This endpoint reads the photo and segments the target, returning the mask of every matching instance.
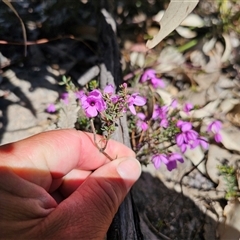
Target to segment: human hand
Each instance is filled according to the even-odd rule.
[[[140,163],[134,159],[135,155],[132,150],[120,143],[110,140],[105,151],[110,156],[117,159],[111,162],[95,147],[92,134],[73,130],[57,130],[39,134],[29,138],[13,143],[1,146],[0,153],[0,239],[60,239],[103,239],[119,206],[131,187],[140,175]]]

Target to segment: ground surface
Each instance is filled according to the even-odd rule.
[[[122,8],[134,9],[129,14],[125,13],[119,4],[117,21],[120,27],[119,36],[123,57],[124,79],[129,80],[129,73],[141,72],[144,67],[153,67],[166,84],[166,88],[158,91],[166,97],[174,97],[201,106],[204,110],[195,110],[195,116],[209,120],[214,118],[222,121],[223,125],[221,132],[223,138],[222,143],[218,144],[211,142],[207,153],[199,149],[186,153],[184,163],[180,165],[178,169],[170,173],[162,166],[160,170],[155,170],[153,166],[143,167],[143,174],[133,189],[134,199],[139,211],[143,229],[150,229],[150,239],[240,239],[240,206],[237,197],[228,202],[224,197],[228,187],[215,166],[226,163],[236,168],[236,192],[239,192],[240,134],[240,105],[239,40],[239,35],[234,31],[219,32],[211,35],[213,27],[209,22],[214,22],[216,7],[204,1],[198,8],[196,12],[204,22],[204,26],[195,30],[198,43],[194,48],[188,48],[184,51],[179,51],[179,46],[185,46],[190,41],[176,33],[159,45],[156,49],[146,53],[144,36],[147,32],[156,31],[157,23],[151,24],[152,18],[158,11],[147,1],[142,1],[142,8],[130,3],[124,3]],[[18,140],[40,132],[48,130],[50,125],[57,120],[57,115],[47,113],[46,108],[49,103],[54,103],[61,93],[66,90],[58,84],[63,74],[70,75],[77,80],[88,69],[95,64],[96,58],[88,58],[90,49],[94,48],[96,41],[96,30],[92,19],[88,19],[87,12],[81,23],[72,21],[69,16],[75,11],[66,10],[61,12],[69,22],[64,24],[63,17],[55,18],[54,11],[50,9],[48,13],[48,21],[44,21],[42,15],[47,6],[35,2],[25,3],[16,7],[26,23],[28,31],[29,41],[45,40],[44,44],[34,43],[28,47],[28,56],[23,58],[24,47],[11,44],[10,42],[22,42],[21,27],[14,15],[7,15],[6,7],[2,2],[0,8],[0,20],[4,23],[0,35],[0,65],[2,69],[0,77],[0,111],[1,115],[0,142],[2,144]],[[58,37],[70,34],[75,34],[74,39]],[[148,3],[149,10],[147,14],[143,11]],[[204,160],[198,167],[194,168],[203,158]],[[4,45],[2,40],[9,43]],[[160,9],[164,6],[156,6]],[[39,13],[34,15],[30,12]],[[240,7],[235,4],[235,8]],[[181,195],[181,185],[183,190]]]

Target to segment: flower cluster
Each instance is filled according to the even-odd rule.
[[[112,85],[108,85],[103,89],[103,94],[98,90],[95,89],[87,94],[82,94],[81,98],[80,99],[81,105],[84,110],[87,117],[96,117],[97,115],[112,107],[114,108],[115,112],[117,111],[121,113],[126,112],[127,107],[131,112],[132,114],[136,115],[136,111],[135,106],[142,106],[146,104],[146,100],[145,98],[140,96],[139,93],[128,94],[126,90],[126,85],[122,85],[122,92],[121,90],[118,95],[114,93],[114,88]],[[111,113],[114,114],[114,112]]]
[[[192,124],[189,122],[178,120],[176,125],[181,131],[181,132],[177,134],[175,139],[178,147],[180,148],[183,153],[185,153],[187,149],[188,148],[193,149],[200,145],[205,149],[209,148],[208,147],[208,142],[206,138],[199,136],[199,135],[196,131],[192,129]]]
[[[204,150],[207,150],[209,146],[208,140],[206,136],[213,135],[216,142],[220,142],[222,139],[220,133],[221,126],[222,126],[220,121],[214,121],[207,126],[207,132],[199,133],[194,126],[199,127],[200,120],[189,117],[191,112],[195,107],[190,103],[186,103],[181,107],[179,103],[174,99],[172,101],[169,105],[164,105],[163,101],[156,99],[155,102],[151,118],[146,121],[147,118],[143,112],[138,113],[137,116],[136,129],[142,131],[142,133],[138,143],[134,139],[135,151],[140,151],[139,157],[148,154],[155,153],[151,158],[151,162],[154,164],[155,168],[159,168],[163,162],[169,171],[171,171],[177,167],[177,162],[184,163],[184,155],[187,150],[192,150],[199,146]],[[143,73],[140,82],[150,81],[155,88],[154,82],[156,79],[156,72],[150,69]],[[181,117],[180,112],[182,111],[187,114],[184,120]],[[175,145],[179,150],[176,152],[172,152],[174,148],[170,148]],[[148,146],[144,148],[144,143]]]
[[[121,91],[118,95],[114,93],[114,88],[111,84],[104,87],[103,94],[99,89],[95,89],[86,94],[84,91],[76,91],[75,93],[76,97],[79,101],[87,117],[92,118],[96,117],[98,114],[103,112],[109,108],[110,103],[117,105],[121,113],[126,112],[127,108],[130,110],[133,115],[137,115],[136,111],[135,106],[142,106],[146,104],[146,98],[142,97],[137,93],[128,94],[127,91]],[[52,113],[57,111],[57,106],[52,103],[47,106],[46,112]],[[63,93],[60,97],[66,105],[68,103],[68,93]],[[126,89],[126,85],[123,84],[122,88]],[[108,107],[107,105],[108,102]]]
[[[152,119],[154,120],[158,120],[159,118],[160,122],[160,126],[166,128],[168,127],[169,123],[168,119],[168,115],[169,107],[167,106],[160,106],[156,104],[154,106],[154,110],[152,115]]]

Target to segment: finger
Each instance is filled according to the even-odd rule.
[[[0,148],[0,156],[1,160],[0,165],[9,166],[17,171],[16,172],[24,178],[35,183],[47,188],[52,179],[60,179],[73,169],[92,170],[97,168],[109,161],[97,148],[94,143],[93,134],[69,129],[70,130],[55,130],[39,134],[21,141],[6,145]],[[109,140],[105,152],[112,157],[134,156],[135,155],[133,151],[124,145],[113,140]],[[37,177],[32,174],[26,174],[33,172],[34,168],[43,173]],[[97,141],[100,141],[101,137],[97,135]],[[22,169],[29,169],[33,171],[22,171]]]
[[[17,175],[9,168],[0,167],[0,210],[1,214],[0,223],[1,234],[0,239],[16,239],[16,234],[21,235],[20,238],[25,239],[29,239],[31,238],[22,237],[29,231],[25,229],[31,229],[34,221],[35,225],[37,221],[42,219],[50,214],[57,206],[56,202],[43,188],[23,179]]]
[[[46,235],[50,238],[53,236],[63,236],[67,233],[71,233],[72,238],[81,236],[82,239],[103,239],[117,210],[130,188],[139,177],[141,170],[140,164],[137,160],[130,158],[123,158],[111,162],[101,167],[91,174],[81,185],[76,191],[61,203],[58,206],[46,219],[47,223],[43,222],[42,228],[47,225],[49,227],[43,231],[45,235],[40,237],[44,238]],[[56,228],[56,232],[52,231]]]
[[[77,169],[74,169],[71,171],[65,176],[64,177],[60,188],[59,191],[62,195],[65,198],[72,194],[76,189],[80,187],[80,186],[87,178],[92,172],[93,171],[85,171]]]

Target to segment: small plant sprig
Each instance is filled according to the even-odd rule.
[[[107,85],[103,91],[90,87],[91,91],[83,90],[79,91],[69,79],[65,77],[62,82],[67,86],[67,90],[74,92],[77,101],[81,108],[81,113],[77,122],[84,123],[89,122],[89,125],[94,135],[94,141],[97,148],[111,160],[114,160],[104,152],[106,148],[108,141],[117,128],[118,120],[126,113],[128,117],[129,128],[133,149],[141,160],[141,163],[146,165],[152,162],[157,169],[164,163],[170,172],[177,167],[177,162],[183,163],[184,159],[183,154],[188,150],[194,149],[199,146],[206,150],[208,147],[208,139],[213,137],[216,142],[221,142],[222,138],[220,132],[222,125],[220,121],[216,120],[212,121],[207,127],[207,131],[204,133],[199,132],[202,123],[202,119],[195,119],[189,116],[194,107],[191,103],[187,103],[182,106],[174,98],[170,104],[166,105],[163,99],[151,99],[155,104],[151,104],[153,109],[149,112],[147,101],[150,101],[137,92],[130,92],[126,83],[120,86],[120,90],[116,94],[113,85]],[[164,81],[156,77],[156,72],[153,70],[146,70],[140,79],[140,84],[150,86],[152,88],[164,87]],[[96,134],[100,132],[103,136],[101,142],[97,142]],[[62,100],[67,104],[67,93],[61,95]],[[183,119],[180,112],[185,112],[186,117]],[[95,122],[100,123],[96,129]],[[51,112],[49,108],[46,110]]]
[[[234,199],[239,197],[240,195],[238,188],[236,173],[236,169],[234,167],[226,165],[217,166],[217,167],[220,173],[220,175],[222,175],[225,181],[226,185],[226,191],[225,198],[228,200]]]
[[[84,111],[86,116],[90,118],[91,126],[95,137],[96,131],[94,125],[94,117],[100,117],[102,124],[101,130],[103,133],[104,138],[103,140],[105,143],[103,147],[99,146],[96,142],[96,138],[94,137],[95,144],[100,151],[104,153],[108,141],[111,136],[115,131],[117,122],[122,115],[129,109],[134,115],[136,112],[134,105],[141,106],[145,105],[146,99],[142,97],[137,93],[131,94],[131,96],[128,92],[126,84],[120,85],[120,90],[117,95],[114,92],[114,87],[111,85],[107,85],[104,89],[102,93],[99,89],[95,89],[86,94],[84,93],[80,96],[80,100],[81,106]],[[112,160],[109,156],[108,158]]]

